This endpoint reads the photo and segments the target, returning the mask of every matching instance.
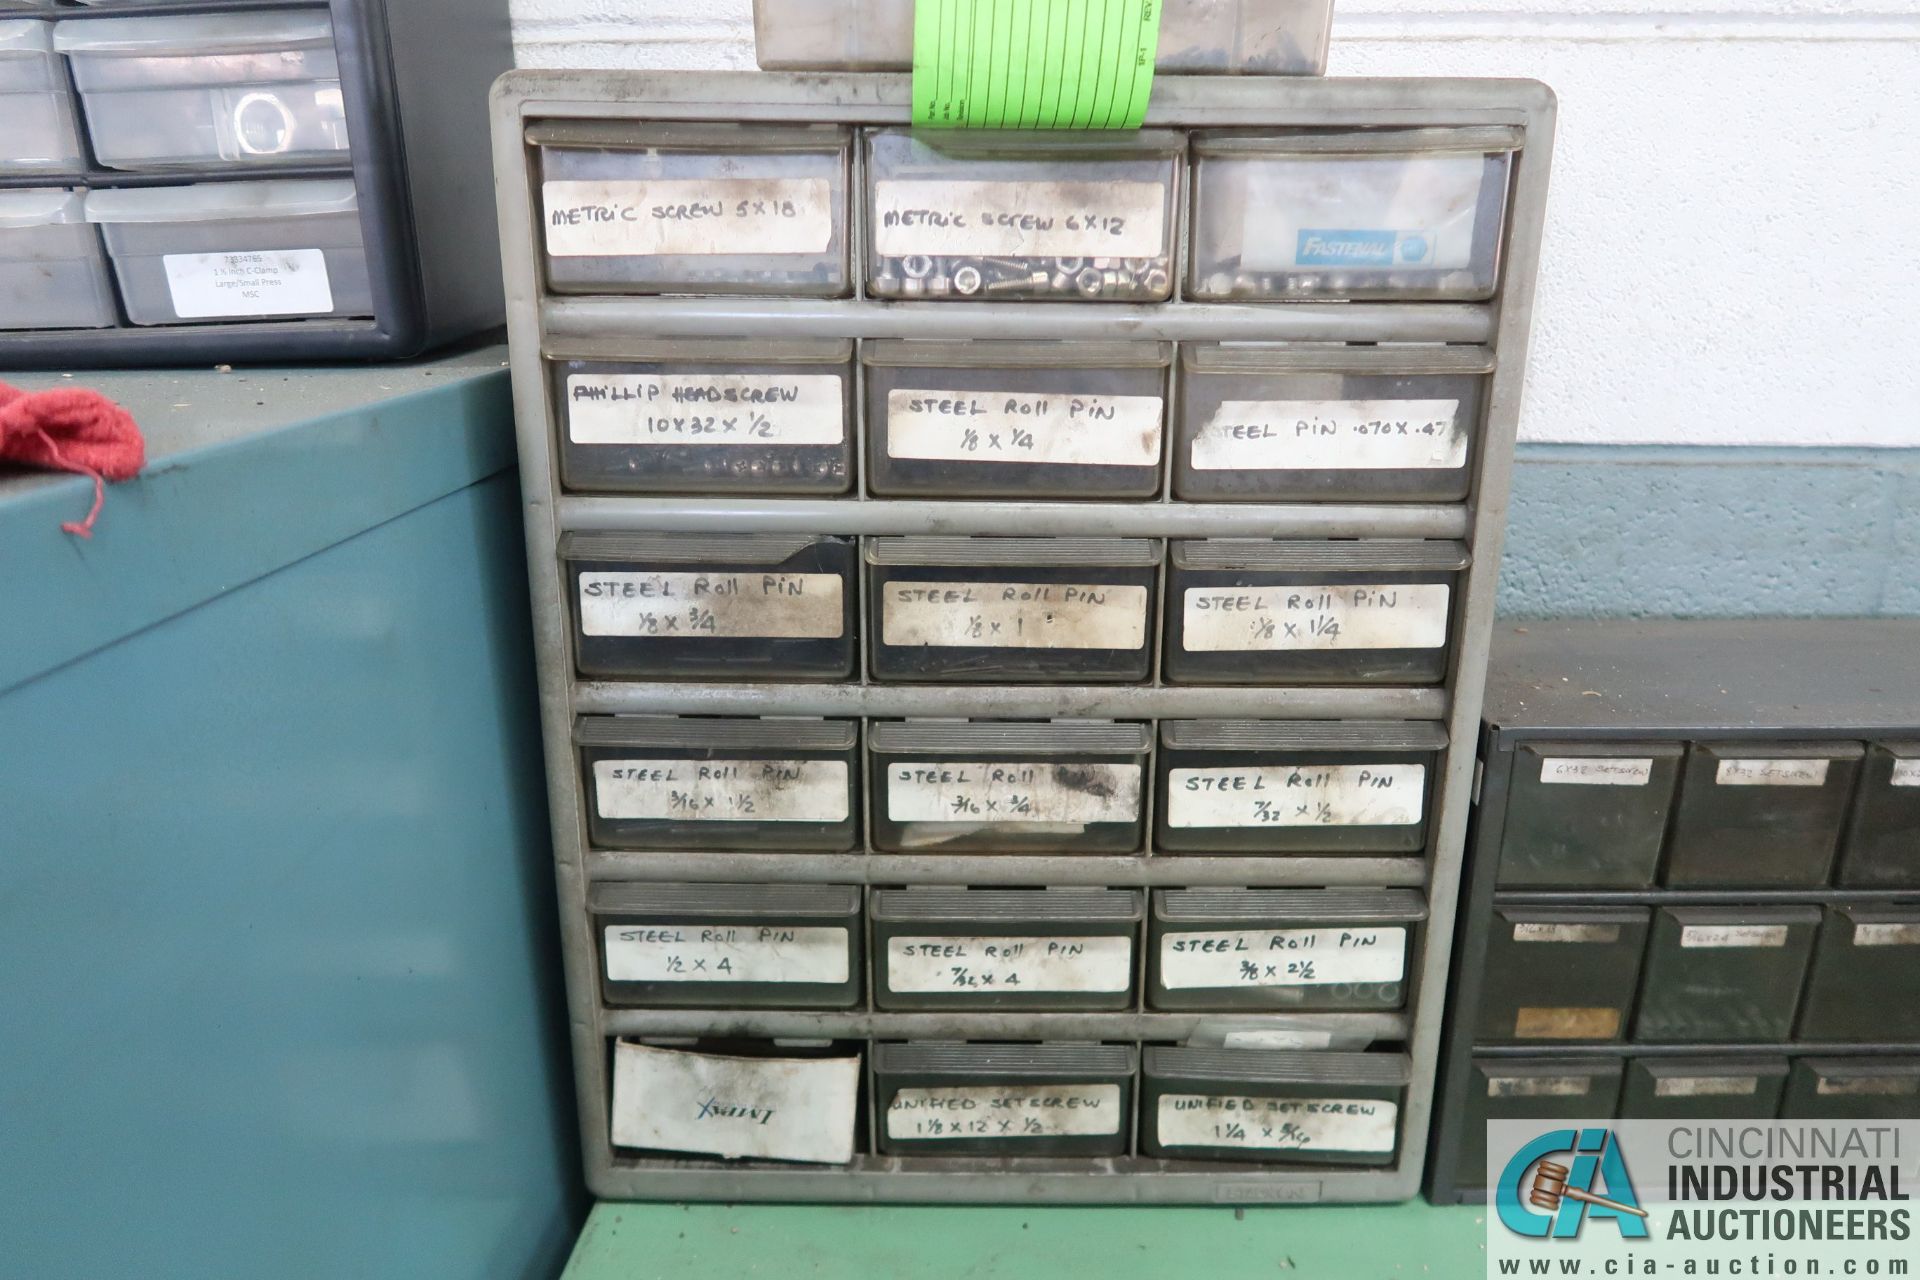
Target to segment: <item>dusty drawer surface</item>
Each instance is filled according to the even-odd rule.
[[[1654,912],[1633,1038],[1640,1041],[1776,1042],[1788,1040],[1820,919],[1819,908],[1808,906],[1749,906],[1741,907],[1661,907]]]
[[[745,1007],[846,1008],[858,1003],[863,986],[862,895],[858,886],[689,884],[599,881],[589,889],[588,904],[599,937],[604,995],[614,1005]]]
[[[1500,886],[1514,888],[1638,888],[1653,885],[1686,747],[1676,742],[1565,742],[1525,743],[1516,749],[1511,773],[1498,876]]]
[[[1789,1072],[1786,1058],[1640,1058],[1629,1062],[1619,1111],[1622,1118],[1684,1121],[1700,1119],[1767,1119],[1778,1115]]]
[[[1101,722],[908,722],[874,722],[869,730],[874,846],[887,851],[1068,852],[1132,852],[1141,847],[1149,730],[1144,724]]]
[[[873,891],[870,902],[876,1005],[891,1009],[942,1009],[946,1008],[1090,1010],[1131,1008],[1135,1003],[1137,960],[1135,948],[1144,912],[1144,895],[1138,890],[1070,889],[1013,890],[917,888]]]
[[[1780,1115],[1787,1119],[1826,1120],[1878,1119],[1895,1120],[1920,1119],[1920,1056],[1872,1056],[1839,1058],[1796,1058],[1791,1069]]]
[[[82,194],[53,187],[0,191],[0,329],[99,327],[115,325],[118,311],[98,231],[84,220]]]
[[[871,340],[861,344],[866,383],[869,486],[875,494],[1092,500],[1153,497],[1160,490],[1170,344],[1153,342]]]
[[[1920,905],[1845,904],[1826,908],[1796,1032],[1801,1041],[1920,1042],[1920,1003],[1911,994],[1920,990]]]
[[[1494,294],[1511,159],[1521,137],[1516,129],[1490,128],[1276,132],[1226,131],[1197,134],[1193,143],[1194,189],[1188,296],[1208,300],[1282,301],[1313,298],[1475,300]]]
[[[571,584],[578,667],[583,674],[665,680],[844,679],[854,673],[858,552],[852,539],[774,534],[689,535],[575,532],[563,535],[560,548]]]
[[[1491,1042],[1609,1041],[1621,1039],[1629,1024],[1648,932],[1649,912],[1643,907],[1496,908],[1490,922],[1476,1040]]]
[[[8,122],[7,134],[0,141],[0,174],[32,173],[38,171],[77,171],[86,167],[62,59],[53,51],[52,23],[24,18],[0,21],[0,118]],[[9,11],[0,5],[0,20]]]
[[[1891,741],[1869,744],[1862,767],[1859,789],[1841,855],[1838,884],[1861,888],[1920,888],[1920,741]]]
[[[852,482],[852,340],[798,338],[769,341],[716,337],[652,342],[613,339],[577,340],[547,346],[562,482],[569,490],[648,493],[833,495],[845,492]]]
[[[1456,1185],[1463,1187],[1487,1186],[1487,1122],[1497,1120],[1570,1120],[1614,1117],[1622,1088],[1622,1063],[1616,1058],[1472,1058],[1460,1117]]]
[[[1251,539],[1211,539],[1175,542],[1170,550],[1164,676],[1174,683],[1243,684],[1437,683],[1445,678],[1450,650],[1455,587],[1470,558],[1461,542],[1416,540],[1294,541]]]
[[[1391,1163],[1398,1147],[1400,1109],[1411,1073],[1408,1060],[1399,1054],[1220,1049],[1150,1046],[1143,1051],[1140,1134],[1143,1153],[1172,1157],[1266,1162],[1371,1165]]]
[[[729,124],[648,124],[608,121],[539,124],[526,130],[528,142],[539,148],[538,173],[548,287],[560,293],[777,294],[838,297],[849,293],[847,189],[851,133],[836,126],[751,127]]]
[[[1394,1010],[1407,1004],[1409,974],[1417,952],[1418,926],[1427,914],[1422,895],[1408,890],[1326,889],[1193,889],[1153,891],[1149,947],[1149,1004],[1160,1009],[1278,1009],[1312,1011]]]
[[[1827,882],[1864,749],[1859,742],[1766,742],[1698,743],[1691,746],[1670,844],[1664,881],[1673,886],[1733,886],[1754,888],[1821,885]]]
[[[872,1059],[881,1153],[1120,1156],[1127,1152],[1131,1133],[1137,1049],[1129,1045],[1046,1043],[1042,1044],[924,1043],[877,1043]]]
[[[857,842],[858,727],[855,721],[649,716],[581,717],[575,725],[592,841],[603,848],[845,851]]]

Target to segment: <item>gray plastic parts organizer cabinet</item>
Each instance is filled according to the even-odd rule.
[[[910,134],[905,75],[527,73],[506,75],[494,91],[495,157],[560,905],[587,1182],[610,1199],[1267,1203],[1402,1200],[1419,1186],[1472,761],[1553,134],[1553,95],[1532,81],[1160,79],[1141,134],[1031,138]],[[1312,269],[1323,248],[1240,243],[1265,190],[1347,169],[1363,176],[1340,211],[1346,270]],[[1446,216],[1426,242],[1392,219],[1396,181]],[[1212,188],[1193,181],[1198,134],[1269,145],[1219,151]],[[1229,254],[1254,273],[1195,300]],[[803,1123],[754,1118],[804,1089]]]

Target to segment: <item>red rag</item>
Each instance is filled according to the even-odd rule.
[[[145,441],[131,414],[99,392],[77,387],[28,392],[0,381],[0,460],[88,475],[94,482],[94,501],[83,522],[63,522],[63,531],[88,538],[104,500],[104,481],[122,481],[134,477],[145,464]]]

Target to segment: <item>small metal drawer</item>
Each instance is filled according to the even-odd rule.
[[[604,997],[609,1005],[717,1007],[851,1008],[861,1001],[864,964],[861,890],[856,886],[596,882],[588,890],[588,907],[598,939]]]
[[[668,1044],[622,1039],[612,1042],[609,1112],[611,1146],[627,1154],[669,1154],[820,1164],[847,1164],[864,1148],[861,1098],[863,1042],[796,1042],[713,1038]]]
[[[867,412],[869,488],[877,495],[1105,500],[1151,498],[1160,492],[1168,368],[1172,349],[1170,343],[959,340],[871,340],[862,344]]]
[[[1670,742],[1555,742],[1522,744],[1514,751],[1497,883],[1506,888],[1640,888],[1654,883],[1685,748]]]
[[[1794,1061],[1780,1114],[1784,1120],[1920,1120],[1920,1057],[1862,1056],[1835,1058],[1799,1058]]]
[[[1870,743],[1863,763],[1860,785],[1840,857],[1838,883],[1849,888],[1920,888],[1920,741]]]
[[[830,125],[770,126],[715,123],[572,120],[534,123],[525,130],[528,143],[536,147],[546,284],[555,293],[716,294],[777,294],[838,297],[850,294],[848,215],[849,129]]]
[[[1629,1024],[1650,922],[1645,907],[1605,907],[1533,908],[1495,907],[1489,928],[1476,1039],[1481,1042],[1619,1041]]]
[[[1827,881],[1864,752],[1860,742],[1762,742],[1694,743],[1688,759],[1666,865],[1665,882],[1674,886],[1722,886],[1752,888],[1823,885]]]
[[[650,716],[590,716],[576,720],[590,841],[602,848],[845,851],[857,844],[858,782],[858,724],[852,721]]]
[[[1434,782],[1447,737],[1443,727],[1432,722],[1162,721],[1155,832],[1158,847],[1170,852],[1369,854],[1420,852],[1425,846]]]
[[[884,537],[869,539],[865,554],[870,570],[870,670],[876,680],[908,682],[1142,682],[1151,675],[1152,626],[1162,548],[1157,540],[1112,538]]]
[[[1485,389],[1494,361],[1486,348],[1438,345],[1393,345],[1205,343],[1183,345],[1172,486],[1175,496],[1190,501],[1250,501],[1447,502],[1463,500],[1469,491]]]
[[[1672,1121],[1770,1119],[1779,1113],[1790,1065],[1785,1058],[1743,1059],[1699,1058],[1641,1058],[1629,1062],[1619,1113],[1621,1118]]]
[[[1662,907],[1654,913],[1632,1038],[1647,1042],[1780,1042],[1789,1039],[1820,920],[1816,906],[1754,906],[1728,907]]]
[[[1010,1044],[917,1042],[875,1044],[873,1062],[879,1151],[883,1154],[1022,1156],[1119,1156],[1127,1153],[1131,1135],[1138,1050],[1132,1045],[1045,1043]]]
[[[1409,976],[1417,957],[1420,925],[1428,913],[1420,893],[1395,889],[1194,889],[1153,891],[1147,998],[1152,1008],[1171,1010],[1371,1011],[1400,1009],[1408,1003]]]
[[[547,346],[558,463],[563,485],[572,491],[739,495],[838,495],[849,490],[853,473],[852,421],[853,341],[844,338],[767,340],[718,338],[647,341],[628,339],[572,340]]]
[[[1170,557],[1164,679],[1182,684],[1432,684],[1445,679],[1449,664],[1455,587],[1470,558],[1460,542],[1403,540],[1305,541],[1213,539],[1173,543]]]
[[[1614,1058],[1542,1058],[1472,1058],[1459,1126],[1460,1144],[1456,1176],[1460,1187],[1486,1187],[1487,1125],[1490,1121],[1535,1120],[1546,1122],[1614,1117],[1621,1093],[1622,1063]]]
[[[1400,1114],[1411,1072],[1408,1058],[1398,1054],[1148,1046],[1143,1051],[1140,1141],[1142,1153],[1165,1158],[1350,1165],[1392,1164],[1398,1149]]]
[[[1135,948],[1144,912],[1144,895],[1138,890],[1072,889],[1015,890],[913,888],[875,891],[870,896],[875,1005],[883,1009],[1119,1010],[1135,1007],[1137,965]]]
[[[875,298],[954,301],[1015,299],[1144,303],[1170,298],[1184,134],[1159,130],[1070,133],[877,129],[867,132],[867,293]]]
[[[1150,743],[1147,725],[1109,722],[877,722],[868,729],[873,847],[891,852],[1134,852],[1142,846],[1146,759]]]
[[[1920,905],[1843,904],[1826,908],[1801,1010],[1796,1036],[1803,1041],[1899,1042],[1920,1041],[1920,1001],[1912,997],[1920,988]]]
[[[1520,131],[1498,127],[1296,131],[1290,133],[1204,132],[1193,138],[1194,195],[1187,297],[1200,300],[1281,301],[1305,299],[1486,299],[1496,290],[1509,176]]]
[[[857,561],[852,539],[778,534],[657,534],[573,532],[562,535],[560,550],[573,591],[576,658],[581,674],[661,680],[837,680],[854,674]]]

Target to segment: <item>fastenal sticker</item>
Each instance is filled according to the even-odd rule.
[[[780,255],[823,254],[833,236],[832,183],[826,178],[782,179],[716,178],[637,180],[551,180],[542,184],[547,252],[552,257],[631,256]]]
[[[976,255],[1159,258],[1166,254],[1165,213],[1168,189],[1159,182],[1009,182],[882,179],[874,184],[873,231],[875,252],[884,257],[919,255]]]
[[[1136,765],[1104,764],[911,762],[887,765],[887,814],[894,822],[1026,823],[1069,824],[1133,822],[1140,816],[1142,793],[1142,768]]]
[[[593,763],[596,811],[604,819],[640,820],[771,822],[839,822],[847,820],[850,808],[848,766],[837,760],[744,760],[703,762],[678,759],[601,759]]]
[[[1457,469],[1465,465],[1468,442],[1457,399],[1428,400],[1223,401],[1191,441],[1191,464],[1195,470],[1402,470]]]
[[[1815,787],[1825,785],[1831,761],[1822,759],[1722,759],[1717,762],[1716,781],[1718,785],[1796,787]]]
[[[1162,986],[1168,989],[1288,987],[1364,983],[1396,983],[1404,978],[1406,961],[1406,929],[1399,926],[1328,928],[1167,933],[1161,939],[1159,972]]]
[[[318,249],[162,255],[162,263],[175,313],[181,320],[239,316],[320,315],[330,313],[334,308],[324,251]]]
[[[1217,768],[1176,768],[1169,771],[1167,787],[1167,823],[1176,828],[1338,826],[1400,826],[1418,823],[1423,816],[1426,778],[1425,765],[1372,765],[1248,766]]]
[[[645,638],[839,638],[844,631],[843,578],[837,574],[744,572],[695,573],[681,572],[640,573],[583,572],[578,579],[580,625],[585,635]]]
[[[893,937],[885,942],[886,986],[894,992],[1120,992],[1131,988],[1133,972],[1132,939],[1124,936]]]
[[[1162,1146],[1194,1146],[1240,1149],[1289,1150],[1309,1149],[1368,1154],[1391,1153],[1396,1144],[1398,1107],[1393,1101],[1381,1099],[1248,1097],[1193,1094],[1163,1094],[1156,1110],[1157,1136]]]
[[[614,982],[845,983],[849,976],[849,940],[846,928],[683,924],[609,925],[604,931],[606,977]]]
[[[851,1160],[861,1058],[750,1058],[702,1054],[619,1041],[614,1048],[610,1138],[615,1147],[684,1152],[730,1158],[755,1158],[841,1164]]]
[[[901,1088],[887,1105],[886,1124],[890,1139],[1012,1139],[1038,1137],[1114,1135],[1120,1131],[1123,1119],[1119,1084],[1047,1085],[1043,1084]]]
[[[1138,649],[1146,643],[1148,589],[1135,585],[980,582],[974,583],[890,581],[883,586],[882,640],[886,645],[992,648]]]
[[[1540,782],[1544,784],[1612,786],[1644,786],[1650,782],[1653,762],[1650,758],[1576,757],[1542,757]]]
[[[1182,646],[1189,652],[1258,651],[1322,651],[1368,649],[1432,649],[1446,645],[1451,589],[1444,584],[1384,584],[1364,586],[1313,586],[1257,588],[1188,587],[1184,595]]]
[[[628,374],[572,374],[566,380],[568,436],[572,443],[617,445],[780,446],[836,445],[844,441],[846,428],[842,377],[831,374],[762,375],[736,374],[638,375]]]
[[[1163,398],[1156,396],[1113,396],[894,389],[887,394],[886,445],[889,458],[902,459],[1093,466],[1154,466],[1160,457]]]

